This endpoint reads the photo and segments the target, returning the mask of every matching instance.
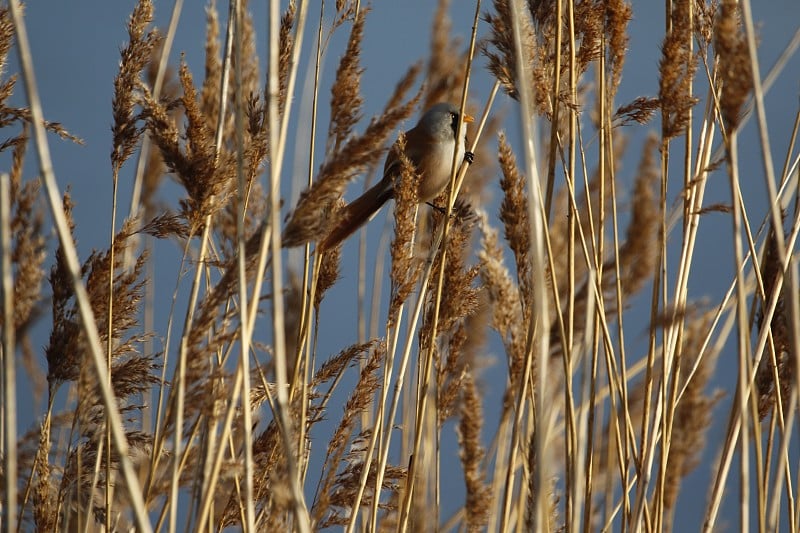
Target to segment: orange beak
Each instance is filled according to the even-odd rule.
[[[463,117],[463,122],[470,123],[474,122],[475,119],[472,116],[465,113]]]

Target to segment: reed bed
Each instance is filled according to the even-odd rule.
[[[758,63],[759,26],[749,0],[668,0],[664,5],[661,47],[652,51],[659,73],[649,93],[623,102],[631,20],[644,6],[620,0],[438,2],[430,27],[430,54],[406,65],[371,65],[363,59],[365,33],[382,3],[270,1],[266,21],[252,18],[246,1],[207,7],[204,72],[193,72],[171,43],[182,16],[179,2],[167,27],[155,28],[153,2],[139,0],[130,15],[111,96],[110,197],[98,217],[109,217],[106,246],[81,259],[74,244],[81,234],[70,189],[56,182],[47,142],[81,142],[42,114],[24,14],[16,0],[0,9],[0,151],[11,155],[0,179],[2,282],[2,518],[4,531],[76,531],[542,531],[799,530],[797,429],[800,292],[795,248],[800,225],[796,101],[785,101],[784,110],[796,117],[793,134],[776,142],[765,107],[769,88],[798,48],[796,35],[769,71]],[[432,206],[418,203],[414,165],[405,164],[380,242],[363,232],[330,249],[318,249],[361,180],[379,178],[386,151],[429,105],[450,101],[479,119],[465,131],[474,161],[454,161],[450,184]],[[364,91],[362,76],[375,67],[397,80],[386,96]],[[708,239],[730,243],[717,268],[700,257]],[[701,281],[715,272],[731,273],[727,292],[709,295]],[[452,9],[470,9],[474,25],[455,29],[448,16]],[[47,400],[31,420],[17,414],[39,394]],[[321,82],[322,57],[336,64],[332,83]],[[181,250],[176,265],[156,258],[165,246]],[[301,97],[299,73],[313,73],[313,90]],[[743,174],[742,159],[758,160],[761,177]],[[119,180],[135,175],[131,198],[121,198]],[[166,179],[177,183],[180,198],[161,193]],[[347,343],[331,331],[345,324],[353,332]],[[10,54],[19,54],[20,73],[7,72]],[[725,220],[721,233],[702,231],[709,221]],[[357,252],[356,271],[342,274],[342,265]],[[27,107],[12,107],[13,93],[24,94]],[[474,91],[475,79],[489,80],[489,91]],[[37,158],[38,168],[24,168],[26,152]],[[349,317],[341,313],[355,298],[359,309]],[[168,320],[156,323],[156,310],[168,310]],[[152,291],[154,279],[175,289]],[[302,109],[311,120],[293,127]],[[305,160],[301,173],[286,160]]]

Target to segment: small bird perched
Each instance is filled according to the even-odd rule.
[[[405,134],[405,147],[404,152],[420,176],[418,195],[420,203],[432,201],[449,183],[454,153],[456,151],[458,163],[466,157],[468,161],[472,162],[472,154],[465,152],[464,138],[456,139],[460,109],[451,103],[438,103],[426,111],[416,126]],[[388,200],[394,197],[394,186],[398,183],[401,170],[400,149],[396,143],[390,150],[385,161],[383,177],[379,182],[359,197],[344,207],[341,219],[319,246],[320,250],[330,249],[348,237],[371,218]],[[473,122],[473,117],[464,114],[463,122]]]

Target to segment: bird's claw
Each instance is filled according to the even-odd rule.
[[[464,155],[464,159],[470,164],[472,164],[474,161],[474,153],[469,151],[466,151]]]
[[[431,202],[426,202],[426,204],[434,209],[443,215],[446,213],[446,209]]]

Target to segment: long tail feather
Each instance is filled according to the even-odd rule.
[[[343,215],[336,227],[332,229],[326,238],[319,246],[319,250],[327,250],[337,245],[353,233],[370,219],[393,195],[393,190],[391,180],[383,179],[345,207]]]

